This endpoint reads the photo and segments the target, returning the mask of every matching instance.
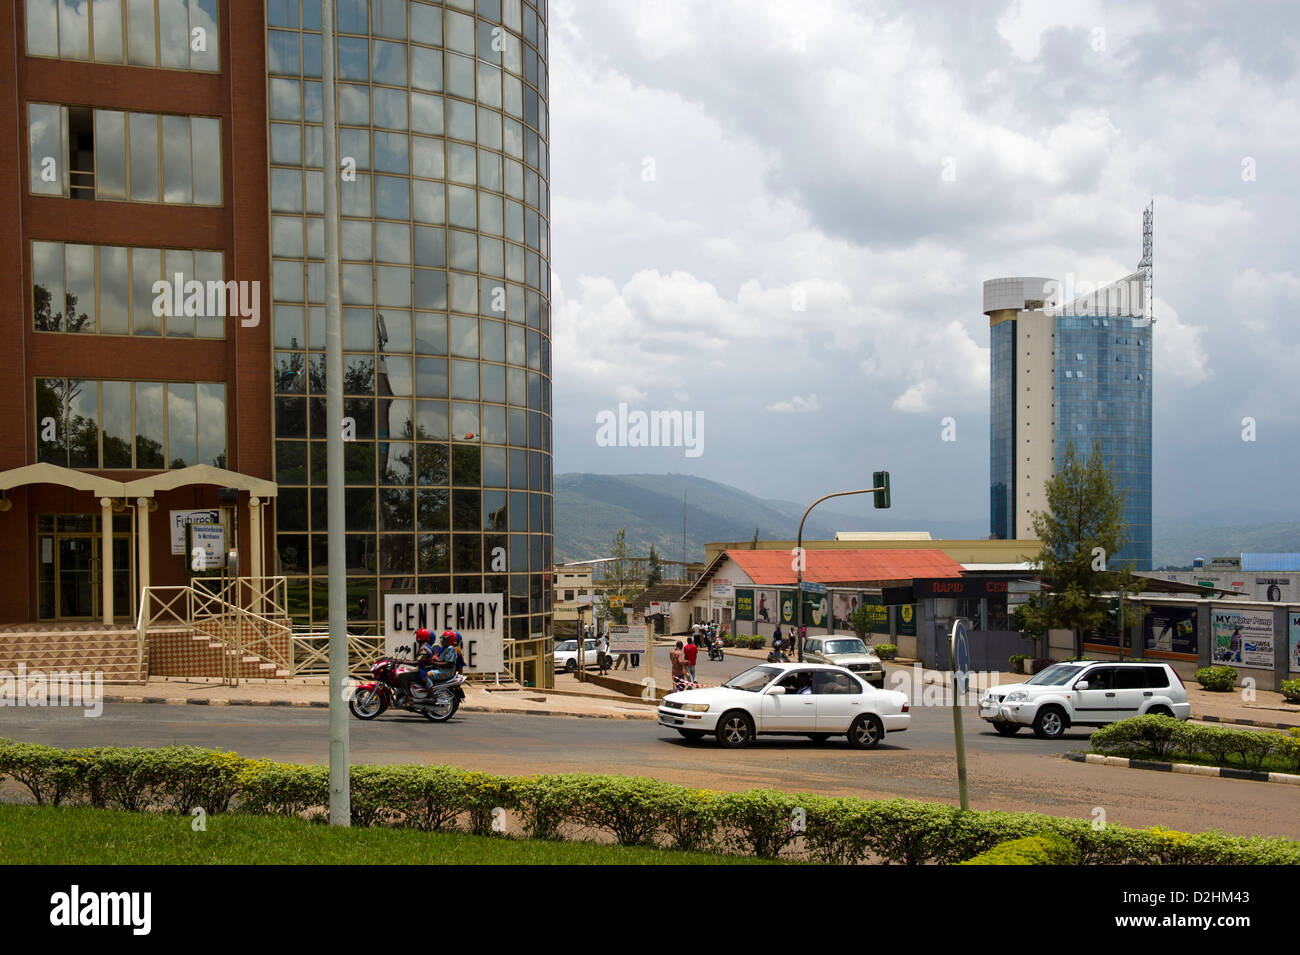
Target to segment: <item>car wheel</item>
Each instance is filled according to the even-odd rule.
[[[1007,736],[1013,736],[1017,734],[1022,727],[1018,724],[1005,722],[994,722],[993,726],[1000,735]]]
[[[1057,739],[1062,735],[1067,727],[1067,721],[1064,713],[1059,707],[1049,706],[1041,709],[1036,716],[1033,725],[1033,730],[1036,736],[1041,739]]]
[[[1152,707],[1147,710],[1147,715],[1156,715],[1160,716],[1173,717],[1173,713],[1166,707],[1162,705],[1158,705]]]
[[[878,717],[870,714],[863,714],[854,720],[847,734],[850,745],[856,748],[868,749],[876,747],[885,734],[883,726]]]
[[[679,734],[688,740],[695,741],[699,740],[704,735],[704,731],[696,730],[678,729]]]
[[[716,732],[717,740],[722,746],[730,748],[739,748],[749,745],[755,738],[754,724],[749,715],[739,710],[734,710],[723,714],[719,722]]]
[[[575,659],[569,659],[565,664],[564,668],[566,673],[575,673],[577,669],[577,664]]]
[[[832,734],[826,733],[816,733],[812,734],[809,734],[809,739],[816,743],[823,743],[829,739]]]

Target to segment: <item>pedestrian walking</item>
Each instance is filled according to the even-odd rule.
[[[599,675],[605,675],[609,667],[608,642],[603,632],[597,640],[596,646],[598,661]]]
[[[696,675],[696,662],[698,654],[698,644],[693,640],[688,641],[683,651],[692,684],[697,682]]]
[[[674,691],[686,688],[687,668],[683,642],[679,640],[669,655],[672,675],[673,687]]]

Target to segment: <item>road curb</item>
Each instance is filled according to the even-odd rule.
[[[1277,729],[1286,730],[1296,728],[1300,728],[1300,724],[1271,722],[1236,718],[1228,718],[1216,716],[1192,714],[1189,719],[1195,721],[1252,726],[1258,728]]]
[[[306,708],[328,708],[328,701],[226,699],[220,698],[183,698],[169,699],[161,697],[151,697],[118,695],[114,696],[106,695],[103,699],[104,704],[149,704],[215,706],[248,706]],[[459,708],[465,712],[495,713],[511,715],[554,716],[581,718],[639,720],[657,720],[657,711],[646,713],[585,713],[532,709],[516,707],[499,708],[476,705],[469,705]]]
[[[1063,757],[1072,761],[1098,765],[1201,776],[1206,776],[1300,786],[1300,775],[1274,772],[1253,771],[1235,768],[1176,763],[1079,753],[1066,753]]]

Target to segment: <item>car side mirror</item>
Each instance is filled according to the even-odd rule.
[[[786,688],[783,686],[776,686],[771,688],[768,692],[772,695],[784,695],[786,692]]]
[[[1089,688],[1089,684],[1087,680],[1077,682],[1074,686],[1074,690],[1086,690]]]

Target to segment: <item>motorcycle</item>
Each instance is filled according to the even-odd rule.
[[[349,710],[356,719],[366,721],[374,719],[391,707],[421,714],[431,722],[445,722],[451,718],[465,698],[462,686],[466,679],[460,674],[427,688],[419,681],[417,666],[413,662],[392,657],[383,657],[369,667],[374,680],[356,685],[348,701]],[[408,692],[406,677],[409,673],[410,679]]]
[[[708,658],[712,661],[722,661],[724,658],[724,651],[721,639],[715,637],[709,642],[708,649]]]

